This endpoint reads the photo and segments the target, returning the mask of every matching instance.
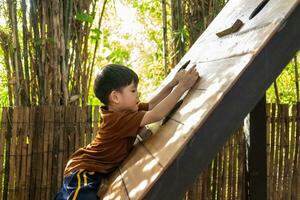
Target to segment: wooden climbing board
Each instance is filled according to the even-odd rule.
[[[251,110],[271,83],[278,75],[289,60],[300,47],[300,11],[299,0],[272,0],[266,1],[264,6],[252,19],[248,18],[262,2],[261,0],[235,0],[228,2],[224,8],[186,54],[161,85],[161,88],[170,81],[182,65],[189,60],[191,61],[187,69],[196,63],[198,72],[202,78],[187,94],[182,104],[173,116],[153,135],[147,140],[137,145],[129,156],[110,179],[108,190],[102,198],[106,200],[111,199],[180,199],[188,187],[219,150],[242,120]],[[236,32],[220,37],[215,34],[231,27],[238,18],[244,25]]]

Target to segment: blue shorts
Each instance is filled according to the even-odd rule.
[[[101,179],[106,177],[107,175],[96,172],[92,172],[84,170],[85,169],[81,169],[65,177],[63,181],[63,185],[61,189],[57,194],[54,199],[55,200],[87,200],[85,199],[94,200],[98,200],[99,198],[97,195],[98,190],[101,183]]]

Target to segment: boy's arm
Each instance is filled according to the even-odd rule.
[[[164,87],[159,91],[159,93],[154,96],[149,102],[149,110],[151,110],[160,102],[170,94],[173,89],[178,83],[179,81],[182,77],[185,72],[184,70],[180,70],[170,82]]]
[[[189,70],[188,71],[183,73],[182,77],[179,81],[178,85],[174,88],[174,90],[167,95],[164,99],[155,105],[152,109],[146,112],[141,122],[140,126],[144,126],[146,125],[160,120],[167,115],[170,111],[175,105],[180,97],[183,95],[185,91],[192,87],[196,82],[199,76],[194,66]]]

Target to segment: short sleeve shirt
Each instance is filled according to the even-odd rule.
[[[126,158],[133,147],[134,142],[138,133],[141,129],[140,124],[146,111],[148,110],[148,103],[140,103],[138,111],[134,111],[116,112],[108,111],[106,107],[101,107],[102,122],[94,140],[90,144],[83,148],[78,149],[71,157],[68,162],[64,174],[65,176],[77,170],[82,169],[103,173],[108,173],[112,171]]]

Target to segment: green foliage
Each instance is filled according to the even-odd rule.
[[[126,64],[130,57],[130,54],[128,50],[120,45],[120,43],[114,42],[112,44],[112,48],[110,49],[111,53],[107,56],[107,59],[113,63],[122,64]]]
[[[102,34],[101,30],[100,30],[96,28],[92,29],[91,30],[91,34],[90,38],[91,38],[93,42],[98,41],[100,38],[101,32]]]
[[[278,89],[280,103],[292,104],[296,102],[297,101],[296,92],[296,86],[295,67],[294,60],[292,60],[285,68],[279,76],[276,81]],[[267,91],[267,102],[274,103],[276,102],[276,97],[275,92],[274,85],[273,83]],[[300,71],[300,62],[299,58],[300,52],[298,52],[298,74]]]
[[[6,72],[3,66],[3,64],[4,63],[0,62],[0,97],[1,95],[0,102],[0,107],[5,107],[9,106],[8,91],[8,84],[7,79]],[[3,55],[3,53],[0,49],[0,57],[4,56]]]
[[[84,22],[93,23],[94,18],[93,17],[93,16],[87,14],[81,13],[79,13],[75,15],[75,19],[78,21]]]

